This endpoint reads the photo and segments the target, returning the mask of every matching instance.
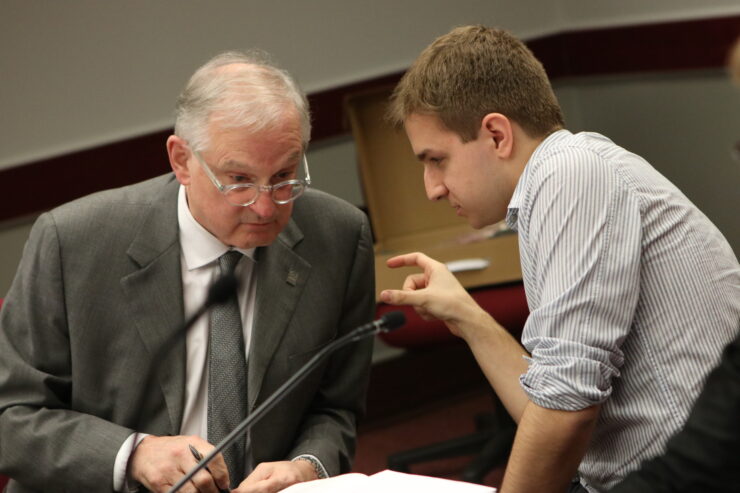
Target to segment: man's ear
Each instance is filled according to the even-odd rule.
[[[190,185],[190,172],[188,164],[189,163],[190,151],[185,141],[176,135],[172,135],[167,139],[166,146],[171,167],[179,182],[184,186]]]
[[[480,132],[493,143],[494,151],[499,159],[507,159],[512,156],[514,147],[514,134],[511,121],[504,115],[499,113],[489,113],[483,117]]]

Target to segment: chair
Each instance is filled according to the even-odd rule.
[[[492,413],[476,417],[476,432],[444,442],[431,444],[391,455],[388,459],[388,468],[402,472],[409,472],[410,465],[433,460],[475,454],[474,458],[465,468],[461,475],[461,479],[468,482],[482,484],[487,473],[507,461],[515,433],[516,426],[496,395],[492,392],[495,407]],[[478,304],[491,314],[501,324],[518,339],[529,312],[522,283],[516,283],[471,290],[471,294]],[[456,339],[441,321],[424,321],[409,307],[401,307],[407,318],[406,326],[398,330],[380,335],[383,341],[390,345],[411,349],[427,345],[444,343]],[[378,316],[399,308],[383,304],[379,304],[377,311]]]
[[[1,490],[2,492],[10,478],[1,474],[0,475],[0,492]],[[3,302],[3,298],[0,298],[0,309],[2,306]]]

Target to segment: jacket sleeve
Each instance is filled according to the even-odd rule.
[[[322,464],[330,476],[350,472],[355,446],[357,421],[364,414],[366,393],[369,376],[373,339],[368,338],[351,344],[330,357],[319,388],[303,420],[289,458],[307,454],[315,456]],[[337,337],[341,337],[355,328],[372,320],[375,310],[374,279],[374,255],[368,219],[363,215],[357,234],[355,253],[346,285],[341,314],[339,320]]]
[[[59,238],[53,216],[47,213],[41,216],[32,229],[16,276],[0,313],[0,449],[0,471],[29,488],[46,491],[111,491],[114,460],[119,447],[132,431],[94,416],[75,411],[72,383],[73,372],[70,341],[65,303],[64,280],[65,275]]]

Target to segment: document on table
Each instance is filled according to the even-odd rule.
[[[369,476],[359,473],[351,473],[320,480],[310,481],[296,484],[283,490],[283,493],[388,493],[407,493],[413,491],[423,491],[427,493],[496,493],[496,488],[458,481],[386,470]]]

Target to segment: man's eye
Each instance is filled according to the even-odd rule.
[[[230,178],[232,182],[233,183],[237,183],[241,184],[245,183],[249,183],[250,181],[248,177],[241,175],[231,175]]]
[[[443,158],[434,157],[430,157],[428,160],[430,164],[436,165],[437,166],[441,164],[443,160]]]

